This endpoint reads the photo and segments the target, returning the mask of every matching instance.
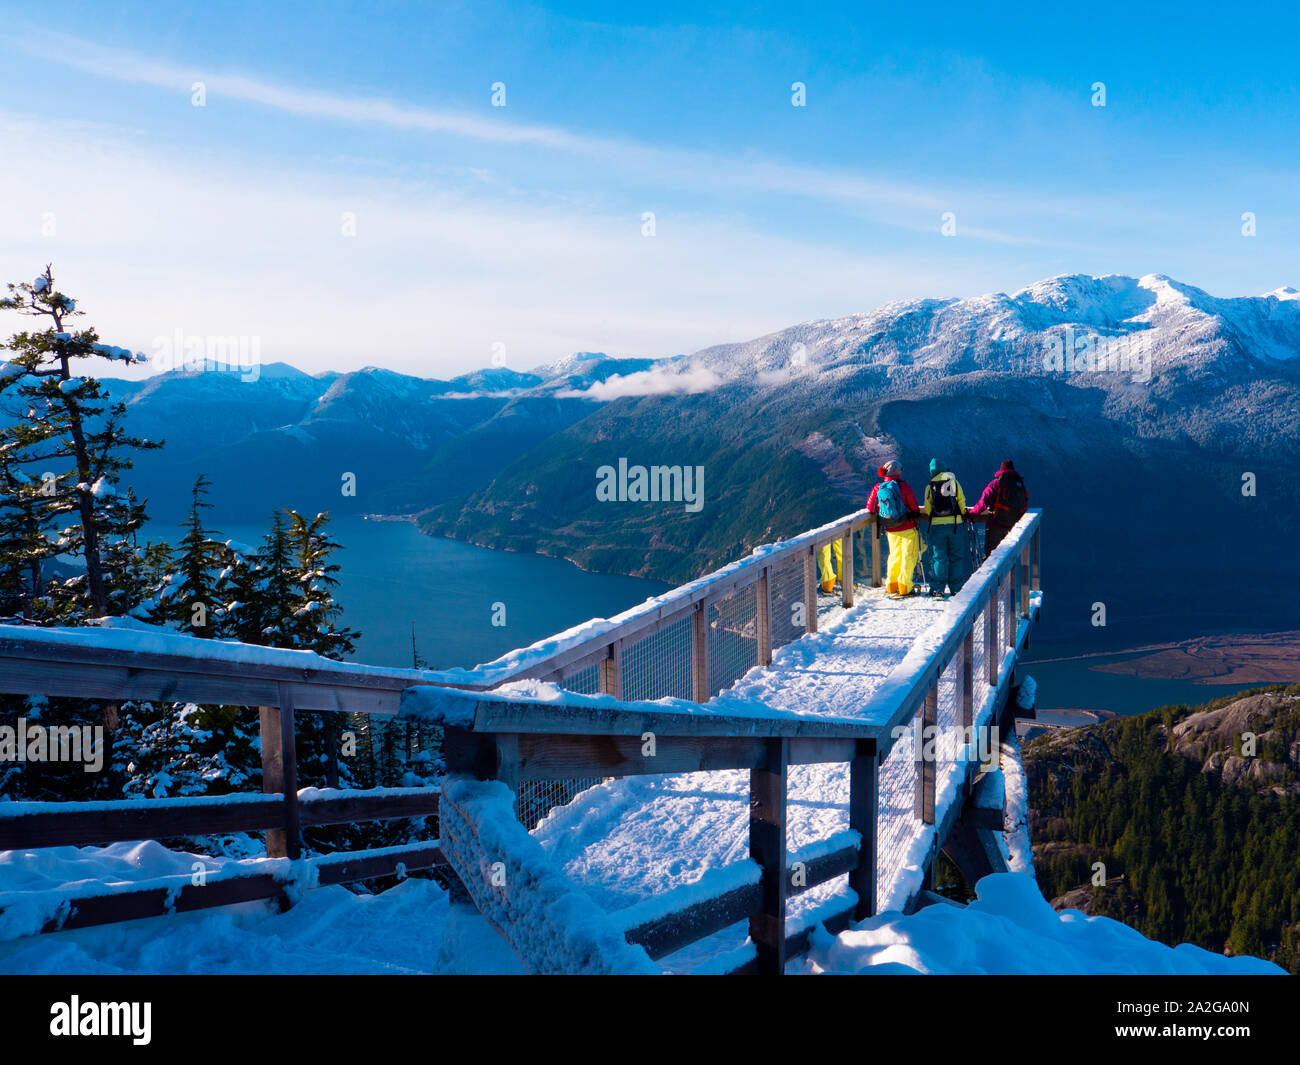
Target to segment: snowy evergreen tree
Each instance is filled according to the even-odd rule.
[[[125,404],[111,402],[100,381],[76,372],[88,360],[132,363],[138,358],[123,349],[101,343],[94,328],[69,331],[69,321],[81,316],[73,299],[58,290],[49,267],[31,283],[10,284],[0,307],[38,320],[44,327],[15,333],[3,346],[11,355],[0,376],[0,538],[13,554],[2,579],[7,608],[30,621],[71,625],[131,611],[148,588],[157,584],[161,552],[138,544],[138,533],[145,521],[144,505],[131,493],[117,490],[121,475],[131,468],[131,452],[162,445],[129,435],[124,428]],[[60,798],[114,797],[120,785],[112,769],[100,774],[81,774],[79,767],[26,765],[24,793],[37,798],[62,783]],[[119,717],[116,705],[55,698],[36,707],[52,724],[102,726],[110,752]],[[46,580],[42,567],[56,556],[76,556],[82,570],[66,580]]]
[[[8,284],[9,296],[0,300],[0,307],[45,321],[45,328],[13,334],[5,346],[13,354],[0,377],[0,396],[7,416],[0,428],[0,450],[9,469],[39,470],[40,515],[62,524],[56,544],[59,554],[79,556],[85,567],[82,577],[56,586],[47,609],[63,624],[125,611],[130,581],[120,568],[134,554],[121,545],[126,540],[134,548],[136,534],[145,520],[143,505],[120,496],[115,485],[132,464],[129,452],[160,447],[161,443],[130,436],[124,428],[125,404],[112,403],[99,380],[75,373],[74,363],[99,358],[111,363],[137,361],[137,355],[100,342],[94,328],[67,331],[68,320],[82,316],[74,300],[57,290],[50,266],[32,283]],[[29,502],[27,487],[5,498],[11,510]]]
[[[190,513],[181,526],[187,531],[179,543],[176,569],[179,580],[171,586],[175,589],[166,600],[166,614],[182,632],[202,638],[217,636],[217,619],[212,616],[217,610],[216,588],[219,575],[216,571],[221,546],[213,542],[203,528],[201,511],[210,507],[204,500],[210,482],[200,473],[193,487]]]

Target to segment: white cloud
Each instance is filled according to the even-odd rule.
[[[723,383],[723,378],[709,369],[702,368],[679,371],[661,368],[613,376],[601,382],[594,382],[588,388],[559,391],[557,395],[566,398],[583,398],[604,401],[625,397],[695,394],[711,391]]]
[[[935,287],[933,271],[912,271],[884,255],[848,254],[691,215],[661,219],[657,237],[642,237],[639,220],[484,191],[471,195],[430,184],[277,167],[216,152],[192,157],[153,145],[143,134],[0,113],[0,139],[11,151],[0,175],[0,278],[27,278],[53,260],[62,286],[78,297],[107,342],[147,351],[154,337],[180,330],[189,335],[257,336],[264,361],[287,361],[308,370],[348,369],[371,363],[429,376],[444,376],[490,365],[496,343],[504,343],[506,364],[519,370],[576,350],[602,350],[619,355],[667,355],[769,332],[794,321],[862,309],[889,298]],[[987,275],[972,263],[961,287],[987,288]],[[356,215],[357,237],[339,234],[344,210]],[[56,236],[41,235],[45,216],[55,219]]]

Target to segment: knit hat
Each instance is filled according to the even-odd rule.
[[[1006,460],[1001,463],[1000,471],[1015,471],[1014,463],[1010,460]]]
[[[879,468],[878,475],[883,478],[901,476],[902,469],[900,463],[895,460],[890,460]]]
[[[936,458],[932,458],[930,462],[929,469],[931,478],[935,477],[938,473],[948,472],[946,465]]]

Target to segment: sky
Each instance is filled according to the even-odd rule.
[[[1254,295],[1300,282],[1300,145],[1294,51],[1300,14],[1294,6],[1224,10],[1212,4],[946,5],[690,4],[311,3],[63,3],[54,8],[0,3],[0,279],[29,281],[48,263],[106,342],[153,354],[164,336],[253,338],[263,362],[287,362],[312,372],[376,366],[441,378],[501,363],[520,370],[579,351],[658,357],[762,335],[805,320],[864,312],[892,299],[1007,293],[1059,273],[1163,273],[1221,296]]]

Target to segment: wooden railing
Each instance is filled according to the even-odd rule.
[[[787,541],[757,549],[753,555],[633,610],[470,671],[395,670],[335,662],[315,655],[148,632],[45,630],[0,625],[0,692],[81,698],[259,706],[264,794],[97,804],[0,804],[0,850],[264,829],[273,870],[253,865],[199,884],[149,882],[127,892],[79,897],[42,925],[46,931],[286,895],[296,886],[340,883],[444,864],[448,857],[440,841],[301,860],[301,829],[312,825],[432,815],[450,800],[433,789],[395,789],[299,797],[293,719],[297,710],[435,717],[447,707],[473,705],[472,720],[449,719],[445,737],[449,775],[509,782],[741,768],[751,772],[750,867],[723,872],[750,878],[622,932],[655,959],[748,917],[756,954],[737,968],[776,973],[808,943],[808,929],[786,934],[786,897],[847,873],[856,901],[824,922],[831,928],[875,911],[877,887],[878,778],[899,723],[933,723],[939,676],[951,662],[961,663],[963,720],[969,724],[1005,697],[1017,649],[1027,637],[1039,585],[1039,512],[1028,514],[949,606],[948,627],[936,646],[915,646],[856,720],[755,718],[716,714],[702,704],[798,635],[773,625],[774,603],[799,598],[806,632],[817,629],[816,553],[835,539],[842,544],[841,603],[854,605],[854,537],[869,534],[872,584],[880,581],[880,536],[873,517],[862,511]],[[701,714],[624,706],[616,712],[582,700],[537,704],[487,693],[505,681],[531,677],[626,698],[624,658],[688,618],[687,699]],[[849,828],[858,841],[815,858],[797,890],[785,878],[785,801],[789,765],[848,762],[851,782]],[[957,812],[935,810],[935,773],[916,763],[916,811],[926,825]],[[976,708],[973,634],[979,630],[983,647],[1000,649],[982,662],[989,696]],[[654,699],[682,681],[640,676],[638,699]],[[653,765],[640,756],[640,736],[649,729],[659,738]],[[753,594],[753,619],[727,607],[736,597]],[[470,893],[476,878],[457,868]]]
[[[833,932],[876,911],[878,885],[879,773],[905,726],[933,729],[937,725],[940,677],[955,667],[958,727],[1006,725],[1015,712],[1008,697],[1018,652],[1026,645],[1038,603],[1040,514],[1027,514],[948,607],[931,640],[921,638],[854,719],[729,712],[725,694],[707,705],[610,704],[602,698],[575,696],[560,702],[445,688],[413,687],[403,696],[402,715],[445,725],[448,802],[461,781],[496,780],[515,790],[522,781],[599,776],[610,777],[749,770],[749,852],[755,879],[701,899],[693,889],[690,903],[624,929],[626,938],[656,959],[746,919],[755,953],[733,971],[781,973],[788,959],[808,949],[810,929],[786,930],[787,897],[847,874],[854,901],[820,920]],[[857,842],[837,848],[810,864],[796,887],[787,875],[786,808],[789,766],[847,762],[850,781],[848,829]],[[484,846],[472,814],[462,810],[455,821],[444,820],[444,843],[453,867],[478,908],[487,915],[500,908],[501,885],[481,873],[506,861],[508,849]],[[980,764],[973,756],[965,761],[955,803],[936,808],[936,759],[922,756],[913,761],[914,816],[920,826],[934,826],[929,864],[972,793]],[[528,962],[528,949],[537,950],[536,964],[555,956],[583,956],[566,948],[564,927],[551,927],[552,940],[538,949],[536,927],[512,929],[508,913],[497,926]],[[512,911],[554,910],[545,898],[522,902],[527,886],[511,880]],[[742,870],[733,866],[718,873],[725,882]],[[646,755],[645,737],[654,736],[653,754]],[[977,677],[976,640],[983,675]]]
[[[862,536],[873,588],[881,585],[882,537],[878,519],[864,509],[788,540],[758,547],[752,555],[631,609],[610,620],[590,623],[566,638],[543,641],[476,668],[470,676],[447,670],[447,680],[455,686],[484,691],[510,681],[529,678],[549,681],[573,690],[575,677],[589,673],[593,682],[577,689],[625,697],[624,662],[631,648],[689,620],[689,691],[670,693],[702,702],[726,685],[710,675],[710,638],[718,629],[710,626],[710,609],[750,589],[756,589],[752,665],[767,665],[775,648],[805,633],[818,631],[818,586],[817,557],[822,548],[839,541],[841,552],[840,600],[846,608],[855,605],[855,537]],[[798,600],[802,605],[803,624],[783,633],[773,624],[772,587],[777,573],[790,568],[797,569]]]

